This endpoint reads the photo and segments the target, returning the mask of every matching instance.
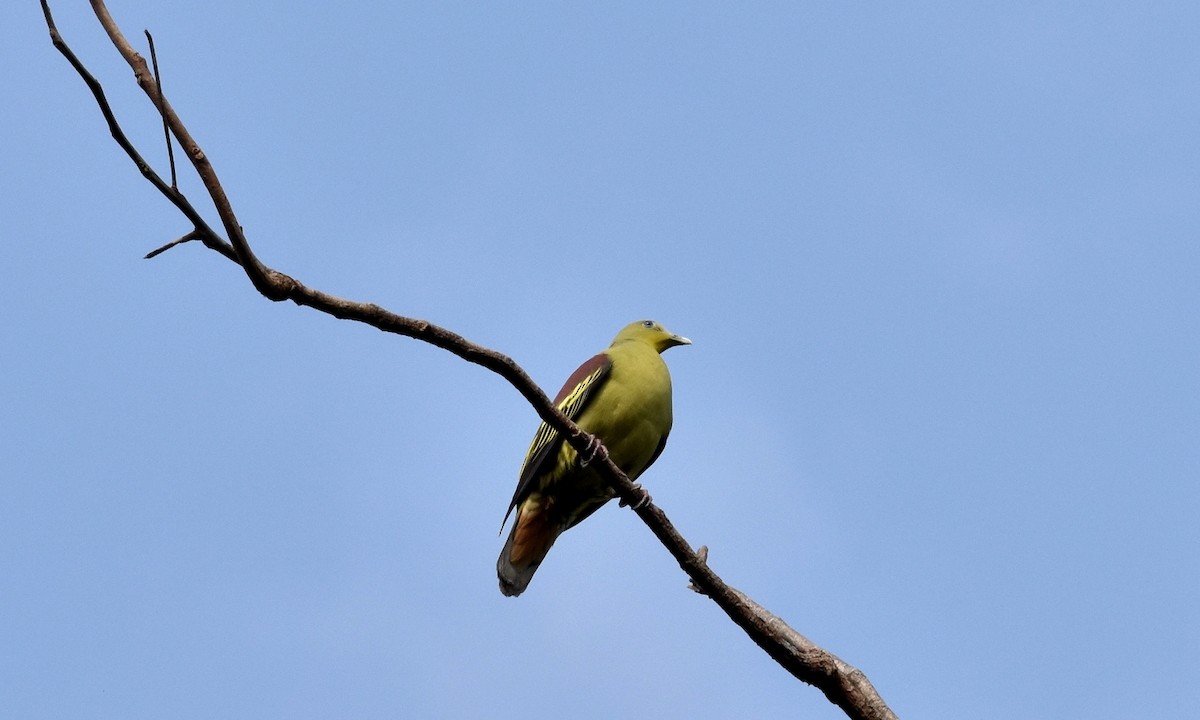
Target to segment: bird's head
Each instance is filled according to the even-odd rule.
[[[632,323],[621,330],[613,341],[614,345],[620,343],[630,341],[642,342],[651,345],[659,354],[670,347],[692,344],[688,338],[672,333],[657,322],[652,320],[645,320]]]

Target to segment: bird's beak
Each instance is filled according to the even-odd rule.
[[[671,334],[669,342],[669,346],[688,345],[692,344],[691,340],[685,337],[675,334]]]

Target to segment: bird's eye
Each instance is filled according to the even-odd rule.
[[[655,322],[651,320],[647,320],[643,321],[642,325],[647,328],[652,328],[655,326]]]

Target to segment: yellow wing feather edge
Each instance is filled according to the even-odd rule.
[[[556,443],[562,441],[559,433],[543,421],[534,436],[522,466],[519,481],[501,526],[501,532],[513,510],[526,495],[537,488],[531,487],[537,475],[539,467],[547,458]],[[555,404],[561,412],[570,419],[575,420],[589,399],[611,369],[611,364],[603,353],[589,360],[575,372],[582,370],[589,365],[594,365],[594,369],[567,391],[570,382],[559,391],[560,400]]]
[[[597,379],[607,371],[607,367],[602,366],[588,375],[585,379],[575,386],[565,399],[558,404],[558,408],[564,415],[573,420],[576,418]],[[522,467],[521,475],[524,476],[530,462],[548,445],[558,437],[558,432],[551,427],[544,421],[540,426],[531,444]]]

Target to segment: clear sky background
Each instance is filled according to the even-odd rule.
[[[1200,5],[1193,2],[360,3],[112,2],[110,8],[131,38],[154,31],[167,94],[210,156],[261,259],[317,288],[441,324],[517,359],[549,393],[628,321],[653,317],[696,343],[666,353],[675,380],[676,424],[666,453],[643,479],[657,502],[725,578],[867,675],[902,718],[1187,717],[1200,705],[1200,203]],[[436,349],[258,296],[233,264],[195,245],[147,261],[140,256],[190,229],[116,148],[83,84],[50,44],[36,3],[20,2],[5,11],[0,269],[0,705],[10,718],[840,718],[837,708],[780,669],[700,595],[633,514],[611,505],[562,538],[522,598],[502,598],[494,576],[498,530],[537,417],[503,380]],[[121,120],[159,170],[167,170],[158,119],[83,3],[55,2],[60,30],[105,84]],[[204,195],[186,168],[182,188],[198,204]]]

